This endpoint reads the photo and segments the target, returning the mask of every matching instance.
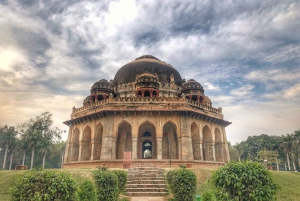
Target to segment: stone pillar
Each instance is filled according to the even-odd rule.
[[[69,150],[69,148],[70,150],[72,146],[70,146],[71,144],[71,128],[69,128],[68,139],[66,146],[65,152],[64,155],[64,163],[65,163],[69,161],[70,161]]]
[[[132,137],[132,160],[133,160],[137,159],[137,137]]]
[[[182,136],[181,139],[181,145],[182,159],[180,160],[193,160],[193,154],[192,145],[191,138],[187,136]]]
[[[112,159],[116,159],[116,137],[113,137],[112,148]],[[103,142],[102,145],[103,147]]]
[[[203,140],[200,140],[200,155],[201,159],[200,160],[204,161],[203,148],[202,144],[203,146]]]
[[[108,160],[112,159],[113,143],[112,145],[113,139],[113,137],[111,136],[107,136],[103,137],[103,139],[102,144],[103,142],[101,149],[101,156],[100,158],[104,160]]]
[[[82,142],[79,142],[79,150],[78,161],[81,161],[82,149]]]
[[[191,130],[187,120],[188,117],[186,116],[180,116],[180,124],[181,142],[181,146],[180,144],[181,150],[181,154],[182,156],[181,160],[193,160],[193,149],[191,137]]]
[[[68,162],[68,161],[72,161],[74,159],[72,158],[74,150],[73,146],[74,146],[73,143],[70,143],[69,148],[70,148],[70,155],[68,156],[68,161],[67,161]],[[65,160],[67,159],[65,158]],[[66,162],[66,161],[65,162]]]
[[[225,127],[222,128],[223,132],[223,137],[224,147],[225,153],[224,154],[226,157],[225,162],[229,162],[230,161],[230,157],[229,152],[227,139],[226,134]]]
[[[212,146],[213,156],[213,161],[216,162],[216,156],[215,153],[216,155],[215,150],[215,144],[216,143],[212,142]]]
[[[92,140],[91,143],[92,147],[91,145],[91,155],[90,160],[94,160],[94,150],[95,144],[95,140]]]
[[[157,137],[157,159],[162,159],[162,137]]]

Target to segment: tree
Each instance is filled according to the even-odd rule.
[[[52,119],[52,114],[48,112],[45,112],[40,115],[27,121],[20,125],[21,131],[22,129],[22,134],[21,134],[23,141],[24,145],[28,147],[31,151],[31,160],[30,169],[34,168],[33,167],[33,163],[34,159],[35,151],[40,151],[43,155],[43,160],[42,165],[44,168],[46,155],[50,148],[52,143],[53,143],[61,138],[61,131],[57,128],[52,128],[51,126],[53,122]]]
[[[224,201],[270,201],[275,199],[275,194],[278,188],[270,172],[257,162],[247,161],[243,162],[231,162],[220,168],[216,171],[214,171],[209,181],[214,184],[217,189],[217,200]]]
[[[278,165],[278,158],[277,160],[278,153],[276,151],[272,151],[262,150],[263,151],[259,151],[257,154],[256,160],[259,162],[261,162],[268,161],[266,162],[270,165],[274,163],[277,163]],[[278,167],[277,165],[277,169],[278,171]]]
[[[289,155],[292,149],[293,139],[294,141],[293,135],[287,134],[282,136],[283,141],[280,146],[283,150],[285,152],[288,165],[289,172],[291,169],[290,164],[290,160]]]
[[[3,163],[3,169],[5,169],[6,163],[6,161],[8,150],[14,148],[16,141],[16,137],[17,133],[14,127],[8,127],[6,124],[4,127],[0,128],[0,147],[5,147],[5,151]],[[13,152],[11,152],[11,156],[10,167],[11,167],[12,158],[13,156]]]

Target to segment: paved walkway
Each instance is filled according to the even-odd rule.
[[[163,201],[163,197],[131,197],[131,201]]]

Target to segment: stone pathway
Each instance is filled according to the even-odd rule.
[[[131,197],[131,201],[163,201],[163,197]]]

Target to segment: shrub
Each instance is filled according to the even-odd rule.
[[[123,170],[114,170],[110,172],[114,173],[117,176],[118,180],[118,184],[119,192],[125,192],[126,185],[127,181],[127,172]]]
[[[257,162],[246,161],[244,162],[231,162],[215,171],[214,171],[210,180],[217,188],[217,199],[222,201],[223,200],[254,201],[267,201],[274,200],[276,191],[278,188],[273,179],[270,172]]]
[[[118,199],[119,192],[118,183],[118,179],[116,175],[110,171],[106,171],[98,170],[93,172],[93,177],[95,181],[97,197],[99,201],[117,201]]]
[[[18,201],[22,200],[23,201],[40,200],[44,201],[57,200],[65,201],[66,200],[75,200],[75,198],[77,187],[77,183],[73,177],[69,173],[65,172],[59,172],[39,170],[32,170],[19,177],[16,182],[14,186],[10,190],[12,195],[11,200],[14,201]]]
[[[169,185],[174,196],[174,200],[178,201],[182,201],[182,200],[186,201],[190,201],[194,200],[196,189],[196,184],[197,186],[196,179],[196,175],[190,170],[183,168],[175,170],[173,170],[168,172],[167,175],[167,181]]]
[[[166,178],[168,186],[171,192],[172,192],[172,184],[174,183],[173,180],[176,175],[176,172],[178,171],[174,170],[170,170],[172,171],[168,171],[166,175]]]
[[[86,180],[80,184],[78,193],[79,199],[81,201],[96,201],[97,199],[95,186],[93,182],[89,180]]]
[[[215,201],[215,197],[213,193],[209,191],[204,191],[206,192],[202,193],[201,197],[202,199],[200,200],[205,201]]]

